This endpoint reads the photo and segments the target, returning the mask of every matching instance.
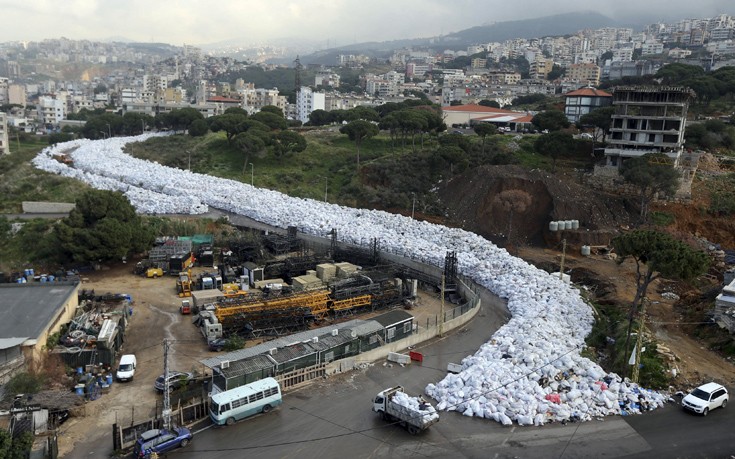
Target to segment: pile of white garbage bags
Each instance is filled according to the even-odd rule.
[[[255,188],[247,184],[163,166],[153,162],[133,158],[121,152],[125,143],[145,140],[154,133],[131,138],[114,138],[103,141],[77,140],[47,148],[34,159],[34,164],[42,169],[81,180],[96,188],[123,191],[140,213],[158,214],[179,213],[195,214],[206,212],[209,206],[242,215],[279,227],[295,226],[303,233],[324,236],[334,228],[342,241],[366,245],[376,237],[381,249],[442,267],[447,251],[457,252],[458,271],[506,300],[513,318],[474,354],[462,360],[462,371],[427,386],[426,393],[438,401],[437,409],[458,411],[465,415],[484,417],[505,424],[538,425],[553,421],[585,420],[604,415],[636,413],[663,405],[666,397],[622,380],[617,375],[607,374],[595,363],[579,355],[593,323],[592,311],[574,288],[498,248],[478,235],[457,228],[449,228],[380,211],[349,208],[308,199],[293,198],[278,192]],[[62,153],[74,160],[72,168],[54,158]]]
[[[439,415],[434,407],[420,397],[413,397],[401,391],[396,391],[392,397],[391,402],[405,409],[405,413],[410,416],[420,416],[423,423],[430,423],[438,419]]]

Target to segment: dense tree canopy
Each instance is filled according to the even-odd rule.
[[[570,123],[564,112],[557,110],[547,110],[537,114],[532,118],[531,123],[540,130],[557,131],[569,127]]]
[[[566,132],[555,131],[548,134],[539,136],[534,143],[534,149],[539,153],[552,159],[552,171],[555,171],[556,161],[562,155],[574,149],[574,139],[572,135]]]
[[[54,228],[54,235],[62,252],[63,259],[85,263],[119,259],[131,253],[138,253],[147,249],[152,245],[154,236],[150,228],[146,226],[135,212],[134,208],[123,194],[116,192],[92,189],[87,191],[77,200],[75,209]]]
[[[604,141],[607,132],[610,128],[612,121],[612,116],[615,112],[615,108],[611,106],[607,107],[602,107],[594,110],[581,116],[578,124],[581,126],[591,126],[595,128],[594,131],[595,140],[600,140],[596,138],[598,132],[600,132],[602,136],[602,141]]]
[[[240,114],[225,113],[225,114],[212,117],[209,121],[209,128],[214,132],[225,131],[228,143],[231,143],[233,138],[238,134],[247,130],[245,123],[248,119],[246,115]]]

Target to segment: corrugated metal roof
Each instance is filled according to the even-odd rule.
[[[295,360],[310,355],[315,354],[316,350],[309,344],[305,343],[300,343],[289,346],[278,348],[276,353],[269,355],[273,359],[279,364]]]
[[[378,322],[374,320],[368,320],[363,323],[350,328],[350,330],[355,332],[358,337],[369,335],[377,332],[383,329],[383,325]]]
[[[230,378],[251,373],[262,370],[275,367],[275,362],[266,355],[257,355],[252,357],[234,362],[231,362],[228,368],[219,370],[225,377]]]
[[[248,348],[242,349],[202,360],[201,363],[210,368],[218,367],[222,361],[226,361],[235,362],[261,354],[268,353],[271,349],[285,347],[291,344],[305,342],[310,340],[314,337],[330,334],[333,329],[340,329],[351,330],[364,324],[364,320],[356,319],[344,323],[336,324],[302,332],[268,341]],[[383,328],[378,323],[378,330]]]
[[[337,335],[328,335],[320,336],[317,342],[309,342],[309,346],[313,348],[318,351],[322,351],[334,348],[349,342],[353,340],[350,330],[340,330]]]
[[[413,318],[413,316],[405,311],[403,310],[397,309],[380,315],[373,318],[373,320],[377,321],[386,328],[397,324]]]

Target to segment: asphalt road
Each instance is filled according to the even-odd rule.
[[[505,320],[505,311],[493,311],[486,298],[483,308],[472,322],[442,339],[437,339],[420,347],[425,362],[406,366],[377,364],[365,370],[322,381],[285,396],[283,405],[274,412],[244,420],[230,427],[205,426],[188,447],[168,454],[172,458],[228,458],[237,457],[260,458],[392,458],[415,457],[510,458],[559,458],[622,457],[647,458],[728,457],[735,452],[735,437],[732,433],[735,417],[734,409],[715,410],[706,418],[686,413],[675,403],[655,412],[639,416],[611,417],[585,423],[553,424],[542,427],[504,427],[492,421],[466,417],[454,412],[442,413],[440,422],[418,436],[412,436],[398,426],[388,424],[371,411],[371,401],[375,394],[384,388],[399,384],[412,394],[422,393],[426,384],[443,378],[447,362],[458,362],[488,340],[492,334]]]

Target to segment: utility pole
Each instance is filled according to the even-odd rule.
[[[325,189],[324,202],[327,202],[328,183],[328,179],[327,177],[323,177],[325,178]]]
[[[164,393],[162,415],[163,417],[164,429],[171,429],[171,414],[170,397],[169,374],[168,362],[169,346],[169,340],[165,338],[163,341],[164,356]]]
[[[412,207],[411,218],[414,219],[415,211],[415,194],[416,193],[412,192]]]
[[[643,337],[645,317],[646,308],[647,302],[647,298],[643,297],[641,301],[641,309],[640,313],[637,339],[635,349],[635,353],[634,366],[632,372],[631,380],[636,383],[638,383],[640,374],[640,363],[643,341]]]
[[[249,164],[251,168],[251,186],[254,186],[254,165],[253,163],[249,163]]]
[[[564,271],[564,266],[566,250],[566,244],[567,246],[566,238],[565,238],[563,239],[562,240],[562,245],[563,249],[561,258],[560,267],[560,275],[559,277],[562,282],[564,281],[563,277]]]
[[[441,292],[440,313],[439,332],[439,336],[443,338],[443,327],[445,311],[445,276],[443,273],[442,277]]]

